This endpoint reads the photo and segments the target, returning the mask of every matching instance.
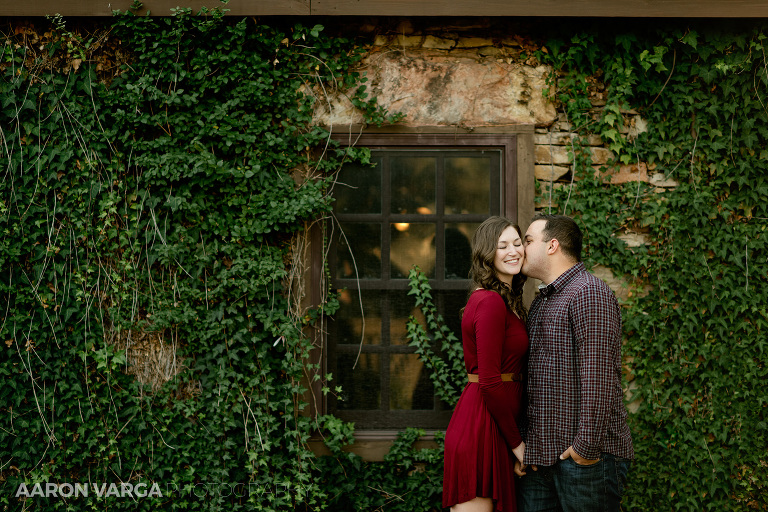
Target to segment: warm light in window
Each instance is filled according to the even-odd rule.
[[[409,229],[410,225],[409,223],[394,223],[394,225],[395,229],[401,232],[403,232]]]
[[[432,214],[432,212],[430,209],[430,208],[422,206],[423,207],[418,207],[416,211],[420,214],[427,215]]]

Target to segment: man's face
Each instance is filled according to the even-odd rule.
[[[525,259],[522,270],[523,274],[530,277],[542,280],[546,273],[548,263],[547,258],[547,252],[548,242],[544,240],[543,230],[546,224],[546,220],[539,220],[532,223],[528,228],[524,237],[525,253]]]

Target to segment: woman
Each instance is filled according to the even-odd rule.
[[[451,507],[451,512],[513,512],[517,510],[513,467],[516,459],[522,464],[525,448],[517,426],[522,414],[523,386],[522,376],[526,363],[528,340],[525,328],[525,311],[522,300],[522,289],[526,278],[520,273],[524,259],[524,250],[519,228],[508,220],[500,217],[490,217],[478,227],[472,238],[471,292],[463,312],[462,323],[463,348],[468,382],[456,406],[446,433],[444,462],[443,507]]]

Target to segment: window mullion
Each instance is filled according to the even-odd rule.
[[[444,225],[445,203],[445,157],[441,156],[437,159],[436,180],[436,189],[435,193],[436,205],[435,246],[435,270],[434,279],[439,283],[445,280],[445,230]]]

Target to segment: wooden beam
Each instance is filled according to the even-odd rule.
[[[553,0],[540,0],[533,2],[529,0],[311,0],[311,14],[317,15],[420,16],[460,16],[465,17],[482,16],[613,17],[634,17],[731,18],[742,17],[747,18],[768,17],[768,2],[756,0]]]
[[[217,0],[145,0],[144,4],[153,16],[169,16],[171,9],[184,4],[197,11],[202,7],[224,7],[230,16],[309,16],[440,16],[469,17],[484,16],[529,17],[589,17],[694,18],[768,18],[768,2],[757,0],[541,0],[534,2],[527,0],[231,0],[225,6]],[[2,0],[0,4],[0,16],[23,16],[27,17],[53,15],[95,17],[111,16],[113,10],[128,10],[132,0],[44,0],[22,1]]]
[[[152,16],[168,16],[172,14],[171,10],[181,5],[192,8],[196,13],[203,7],[210,9],[220,7],[228,10],[227,15],[236,16],[310,15],[310,0],[230,0],[226,5],[217,0],[143,0],[144,10],[140,13],[145,14],[148,9]],[[22,2],[3,0],[0,4],[0,16],[23,16],[28,17],[52,15],[57,13],[67,17],[81,16],[86,17],[111,17],[114,10],[128,11],[133,0],[37,0]]]

